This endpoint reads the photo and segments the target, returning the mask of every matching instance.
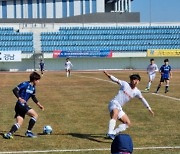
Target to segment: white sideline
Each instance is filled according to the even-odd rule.
[[[116,83],[115,83],[109,80],[105,80],[103,79],[91,77],[78,75],[74,75],[76,76],[86,78],[94,79],[102,81],[109,82],[114,84],[118,84]],[[152,94],[160,96],[174,100],[179,101],[180,101],[180,99],[178,98],[168,96],[156,93],[150,93]]]
[[[109,80],[106,80],[98,78],[85,76],[79,75],[74,75],[74,76],[86,78],[94,79],[102,81],[109,82],[114,84],[118,84],[116,83],[115,83]]]
[[[30,153],[45,153],[60,152],[81,152],[96,151],[110,151],[110,148],[101,148],[97,149],[77,149],[67,150],[69,149],[65,150],[59,150],[61,149],[57,150],[49,150],[33,151],[16,151],[4,152],[0,152],[0,154],[15,154]],[[144,147],[134,148],[134,150],[150,150],[154,149],[152,150],[159,149],[180,149],[180,146],[176,146],[172,147],[168,146],[163,146],[161,147]]]
[[[178,98],[173,97],[160,94],[156,93],[151,93],[154,95],[162,96],[163,97],[171,99],[178,101],[180,101],[180,99]]]

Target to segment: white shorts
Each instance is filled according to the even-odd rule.
[[[67,71],[72,70],[70,69],[72,68],[68,67],[64,69]]]
[[[118,109],[119,111],[118,115],[118,119],[121,119],[124,114],[125,116],[125,113],[120,105],[117,101],[114,100],[110,101],[110,102],[108,106],[108,107],[110,114],[114,109]]]
[[[155,73],[153,74],[149,74],[149,80],[153,81],[155,78],[156,74]]]

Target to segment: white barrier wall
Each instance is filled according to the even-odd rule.
[[[145,70],[148,64],[149,64],[149,59],[151,58],[143,57],[127,58],[121,57],[123,58],[72,58],[70,59],[73,64],[74,65],[73,70],[90,70],[109,69],[140,69]],[[32,58],[30,59],[24,59],[23,58],[21,62],[1,62],[0,65],[0,70],[3,71],[10,71],[8,70],[14,71],[12,70],[17,71],[17,70],[22,71],[33,70],[34,68],[34,59]],[[61,58],[57,59],[44,59],[45,63],[45,69],[49,71],[55,70],[56,71],[64,70],[64,68],[65,58]],[[158,65],[159,68],[160,66],[165,63],[163,62],[165,58],[168,58],[170,62],[169,63],[172,67],[172,69],[180,69],[180,58],[172,58],[164,57],[162,58],[154,58],[157,65]]]

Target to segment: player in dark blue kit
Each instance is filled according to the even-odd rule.
[[[163,82],[164,84],[164,80],[166,82],[165,91],[166,94],[169,90],[168,91],[169,85],[169,79],[172,78],[171,66],[167,63],[169,63],[169,60],[167,59],[164,60],[164,65],[162,65],[160,69],[161,77],[160,82],[155,93],[157,93],[159,90],[162,84]]]
[[[38,115],[33,109],[28,106],[28,102],[27,104],[29,98],[33,98],[32,99],[37,105],[40,109],[44,110],[44,107],[40,104],[35,95],[36,90],[35,86],[38,84],[41,77],[38,73],[34,72],[30,74],[30,81],[26,81],[21,83],[16,87],[13,90],[14,95],[16,96],[18,100],[17,101],[15,107],[15,114],[16,122],[12,127],[8,133],[4,134],[3,138],[4,137],[6,139],[11,139],[13,138],[13,134],[18,130],[23,123],[25,116],[26,115],[30,116],[29,124],[27,130],[28,131],[24,134],[28,137],[36,137],[31,131],[35,124],[38,117]]]
[[[39,65],[41,73],[42,77],[43,76],[45,64],[41,58]]]

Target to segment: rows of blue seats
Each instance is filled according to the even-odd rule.
[[[56,41],[60,40],[63,41],[68,41],[73,40],[71,41],[82,40],[114,40],[118,39],[123,40],[152,40],[156,39],[159,40],[159,38],[164,39],[174,39],[179,40],[179,34],[165,34],[167,35],[162,34],[150,35],[152,34],[136,35],[127,35],[129,34],[123,35],[96,35],[98,34],[90,35],[61,35],[60,33],[52,34],[54,33],[50,34],[43,33],[41,36],[41,40],[44,41],[44,40],[49,41],[51,40]]]
[[[126,30],[126,29],[130,30],[134,29],[132,30],[137,29],[180,29],[180,26],[178,25],[164,25],[154,26],[148,25],[150,26],[113,26],[115,27],[111,26],[95,26],[87,27],[89,26],[83,27],[76,26],[72,27],[73,26],[67,27],[68,26],[64,27],[60,27],[59,30],[79,30],[83,29],[88,30],[96,29],[100,30],[104,29],[106,30],[111,29],[109,30],[114,29],[121,29]]]
[[[21,51],[24,53],[29,52],[27,53],[32,52],[33,52],[33,33],[31,32],[22,32],[16,31],[11,27],[0,27],[0,51],[12,51],[16,50]]]
[[[81,40],[75,41],[50,41],[42,42],[42,46],[87,46],[102,45],[106,46],[110,45],[108,46],[117,45],[167,45],[165,44],[172,45],[177,45],[179,44],[179,40],[172,40],[168,39],[170,40],[153,40],[149,41],[141,40],[143,41],[133,40],[129,41],[127,40],[123,40],[107,41],[108,40],[104,41],[96,41],[98,40],[86,41]]]
[[[17,46],[27,46],[25,47],[31,46],[29,47],[33,46],[33,42],[31,41],[3,41],[5,42],[1,41],[0,42],[0,46],[8,47],[12,46],[16,47]]]
[[[0,51],[22,51],[22,53],[32,53],[33,49],[34,51],[33,47],[31,47],[29,46],[30,47],[26,46],[28,47],[24,46],[18,46],[20,47],[15,46],[9,47],[11,46],[5,47],[0,46]]]
[[[56,49],[61,50],[66,50],[71,51],[76,50],[104,50],[127,51],[145,51],[148,49],[180,49],[180,26],[151,26],[153,27],[145,26],[129,26],[124,27],[61,27],[58,32],[41,33],[42,52],[51,52]]]
[[[0,27],[0,32],[4,32],[4,31],[8,32],[12,32],[14,30],[13,27]]]
[[[66,35],[70,34],[75,35],[90,35],[88,34],[93,35],[116,35],[131,34],[129,35],[136,34],[178,34],[178,30],[170,29],[153,29],[137,30],[125,30],[121,29],[111,30],[101,30],[95,29],[97,30],[62,30],[58,32],[61,35]]]

